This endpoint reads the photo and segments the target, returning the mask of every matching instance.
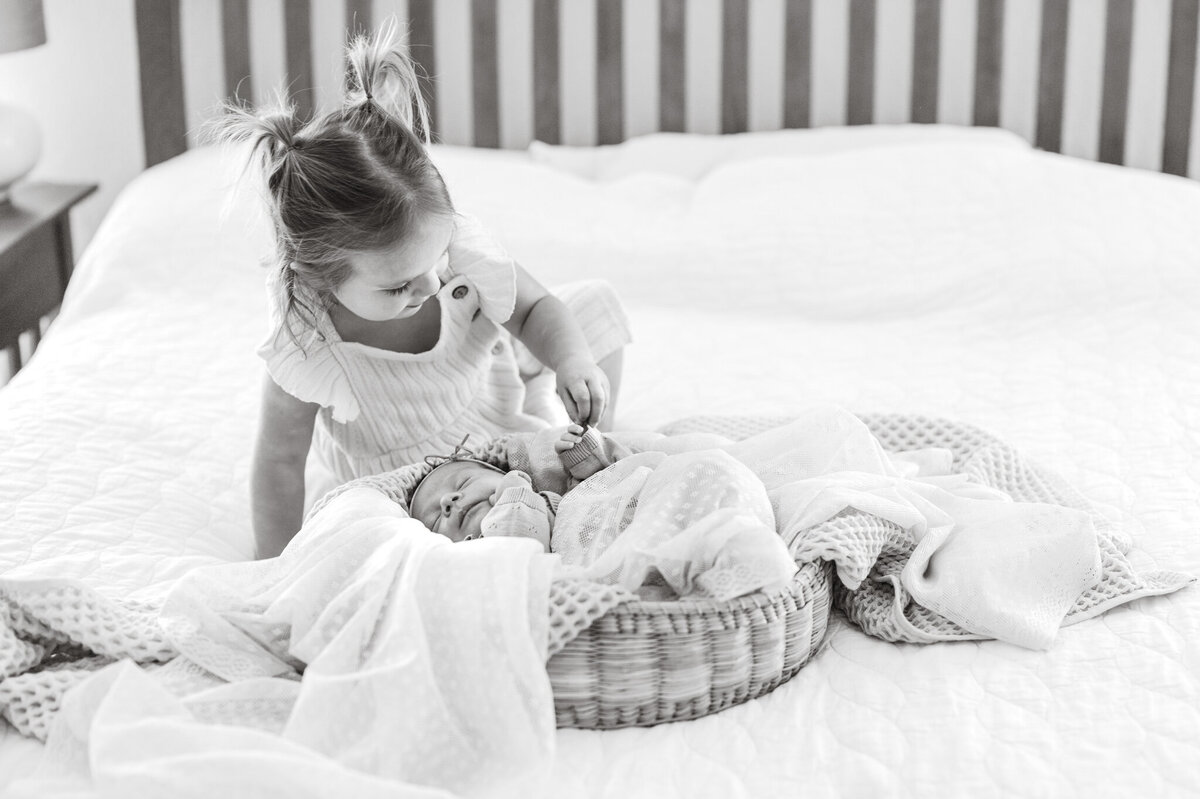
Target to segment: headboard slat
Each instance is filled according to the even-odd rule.
[[[914,11],[914,31],[911,118],[914,123],[933,123],[937,121],[940,54],[941,12],[941,0],[916,0]]]
[[[597,0],[597,19],[596,26],[597,48],[597,80],[596,93],[598,140],[600,144],[616,144],[625,138],[624,128],[623,45],[623,15],[622,0]]]
[[[871,124],[874,117],[876,25],[876,0],[851,0],[849,19],[849,40],[846,120],[849,125]]]
[[[471,36],[473,52],[472,62],[473,118],[474,142],[477,147],[499,148],[500,144],[499,99],[499,70],[497,32],[497,0],[472,0]]]
[[[438,80],[435,49],[434,22],[434,0],[409,0],[408,9],[408,41],[410,54],[419,67],[419,71],[434,81]],[[426,96],[431,123],[436,129],[437,109],[437,94],[427,85]]]
[[[785,65],[784,88],[784,112],[783,123],[786,128],[805,128],[811,125],[812,34],[813,27],[812,12],[812,0],[787,0],[785,15]]]
[[[1003,60],[1004,24],[1005,0],[979,0],[977,22],[973,124],[983,126],[998,126],[1000,122],[1000,112]]]
[[[1039,68],[1037,129],[1035,145],[1043,149],[1055,152],[1061,150],[1066,68],[1067,35],[1069,20],[1069,0],[1043,0]]]
[[[1117,164],[1124,163],[1125,141],[1132,43],[1133,0],[1108,0],[1105,30],[1104,70],[1100,125],[1100,138],[1098,159],[1103,162]]]
[[[721,80],[722,84],[721,119],[721,132],[726,133],[742,132],[748,130],[748,113],[749,107],[748,86],[749,30],[749,12],[747,0],[723,0]]]
[[[687,21],[686,0],[660,0],[659,76],[660,96],[660,130],[670,132],[681,132],[686,130],[687,101],[686,96],[686,27]]]
[[[1187,174],[1188,166],[1197,64],[1198,26],[1200,19],[1200,0],[1172,0],[1171,27],[1168,61],[1168,77],[1166,95],[1165,126],[1162,161],[1162,171],[1182,176]]]
[[[373,3],[369,0],[345,0],[345,29],[352,35],[371,31],[374,25],[373,12]]]
[[[178,0],[136,0],[136,30],[138,43],[145,158],[148,167],[186,151],[187,146],[180,31],[180,10]]]
[[[222,0],[223,61],[225,76],[226,96],[230,98],[240,98],[248,101],[253,98],[253,88],[250,51],[250,33],[248,0]]]
[[[311,10],[309,0],[284,0],[285,45],[289,94],[301,115],[306,118],[311,115],[315,106],[311,42]]]

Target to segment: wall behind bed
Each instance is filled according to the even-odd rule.
[[[219,99],[235,93],[258,102],[284,81],[301,108],[327,108],[340,97],[340,48],[346,29],[369,27],[394,14],[406,27],[413,53],[431,76],[438,138],[452,144],[520,148],[535,139],[571,145],[607,144],[657,130],[715,133],[846,124],[920,122],[1003,126],[1049,151],[1200,178],[1200,83],[1197,79],[1197,0],[136,0],[145,104],[146,160],[151,164],[195,144],[198,125]]]

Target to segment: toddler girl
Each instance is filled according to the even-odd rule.
[[[254,526],[258,557],[276,556],[299,529],[305,508],[336,484],[417,461],[424,452],[449,450],[467,434],[488,438],[505,432],[539,430],[562,416],[562,405],[573,421],[610,427],[628,327],[618,299],[607,284],[596,281],[575,284],[552,295],[504,252],[475,219],[456,212],[441,176],[430,157],[427,113],[413,64],[397,43],[394,25],[371,39],[359,38],[348,47],[347,96],[342,109],[305,121],[291,107],[260,114],[234,107],[216,124],[222,141],[249,141],[262,173],[277,244],[276,262],[269,278],[271,332],[259,350],[267,368],[251,483]],[[546,392],[526,391],[527,383],[543,374]],[[548,390],[551,370],[561,407]]]

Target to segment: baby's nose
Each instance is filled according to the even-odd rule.
[[[456,504],[461,498],[461,492],[448,492],[441,497],[440,508],[443,516],[449,516]]]

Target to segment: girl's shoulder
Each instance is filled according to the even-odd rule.
[[[320,299],[301,289],[297,292],[296,303],[289,304],[278,274],[273,274],[267,281],[269,320],[267,335],[257,350],[272,378],[283,390],[301,400],[330,408],[336,421],[347,422],[357,417],[360,409],[342,365],[333,352],[334,339],[328,331],[327,315]]]
[[[517,267],[515,261],[489,231],[474,216],[458,213],[455,217],[455,227],[449,247],[446,280],[462,277],[474,286],[480,298],[481,309],[488,318],[499,324],[508,320],[515,308]]]

